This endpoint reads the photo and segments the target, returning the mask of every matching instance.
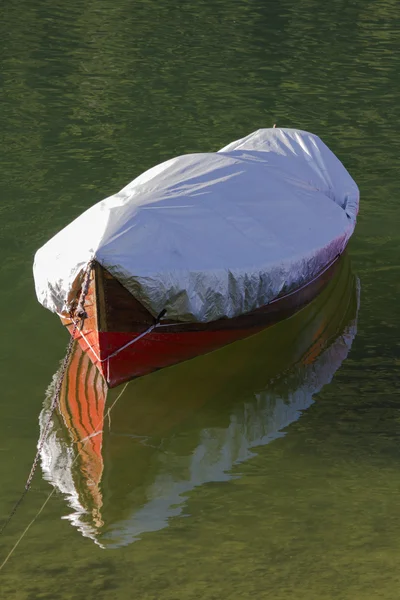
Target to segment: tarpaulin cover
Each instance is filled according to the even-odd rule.
[[[359,194],[357,186],[340,161],[317,136],[300,130],[272,128],[260,130],[227,146],[217,153],[191,154],[171,159],[145,172],[116,194],[94,205],[57,234],[36,253],[34,268],[36,290],[39,301],[53,312],[66,313],[79,292],[85,267],[93,257],[105,268],[155,316],[166,308],[166,319],[207,322],[223,317],[231,318],[263,306],[282,293],[299,287],[314,277],[344,249],[354,229],[358,210]]]

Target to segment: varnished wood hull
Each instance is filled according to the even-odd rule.
[[[231,319],[222,319],[209,323],[182,323],[163,320],[156,328],[142,336],[157,320],[115,279],[97,263],[92,271],[89,292],[86,299],[85,307],[88,317],[75,333],[76,339],[103,376],[108,386],[113,387],[132,379],[215,350],[225,345],[247,337],[290,316],[305,306],[318,295],[330,280],[339,266],[340,261],[338,257],[310,282],[298,289],[281,296],[269,304],[250,313]],[[61,319],[72,333],[73,325],[71,319]]]

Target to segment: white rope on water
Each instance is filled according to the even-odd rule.
[[[53,487],[51,491],[34,517],[27,526],[3,561],[0,565],[0,573],[7,563],[31,527],[39,517],[55,492],[57,488]],[[96,435],[102,433],[103,429],[98,430],[98,427],[103,427],[105,418],[108,417],[110,424],[110,414],[112,410],[125,391],[129,383],[126,383],[124,387],[113,403],[99,422],[95,429],[94,433],[79,441],[79,443],[84,443],[84,447],[89,440]],[[74,465],[79,456],[78,452],[71,464],[71,468]]]
[[[0,573],[4,567],[7,563],[18,546],[36,520],[44,509],[46,505],[56,490],[54,487],[33,519],[31,521],[25,529],[4,560],[0,566]]]

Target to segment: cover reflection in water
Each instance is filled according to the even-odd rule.
[[[77,346],[71,360],[60,403],[60,412],[54,415],[51,429],[42,453],[42,466],[45,478],[63,494],[72,511],[67,517],[83,535],[91,538],[102,547],[119,547],[140,539],[141,534],[166,528],[169,518],[182,513],[186,493],[207,482],[229,480],[232,466],[253,457],[256,446],[265,445],[283,434],[282,430],[298,418],[313,403],[313,395],[329,382],[347,355],[355,335],[358,306],[358,284],[351,272],[348,259],[344,256],[335,277],[323,293],[307,307],[292,317],[250,338],[233,344],[213,353],[133,381],[128,385],[108,392],[99,373]],[[52,384],[40,419],[41,427],[46,420]]]

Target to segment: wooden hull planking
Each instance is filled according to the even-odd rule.
[[[75,337],[84,351],[102,375],[107,384],[111,388],[132,379],[215,350],[221,347],[254,334],[292,315],[313,300],[323,289],[332,278],[340,262],[338,257],[311,281],[300,288],[278,298],[262,308],[232,319],[222,319],[208,323],[184,323],[163,320],[157,327],[140,338],[140,336],[156,323],[156,319],[109,273],[96,262],[92,270],[88,294],[86,298],[85,309],[88,316],[75,332]],[[73,328],[73,319],[60,318],[72,334]]]

